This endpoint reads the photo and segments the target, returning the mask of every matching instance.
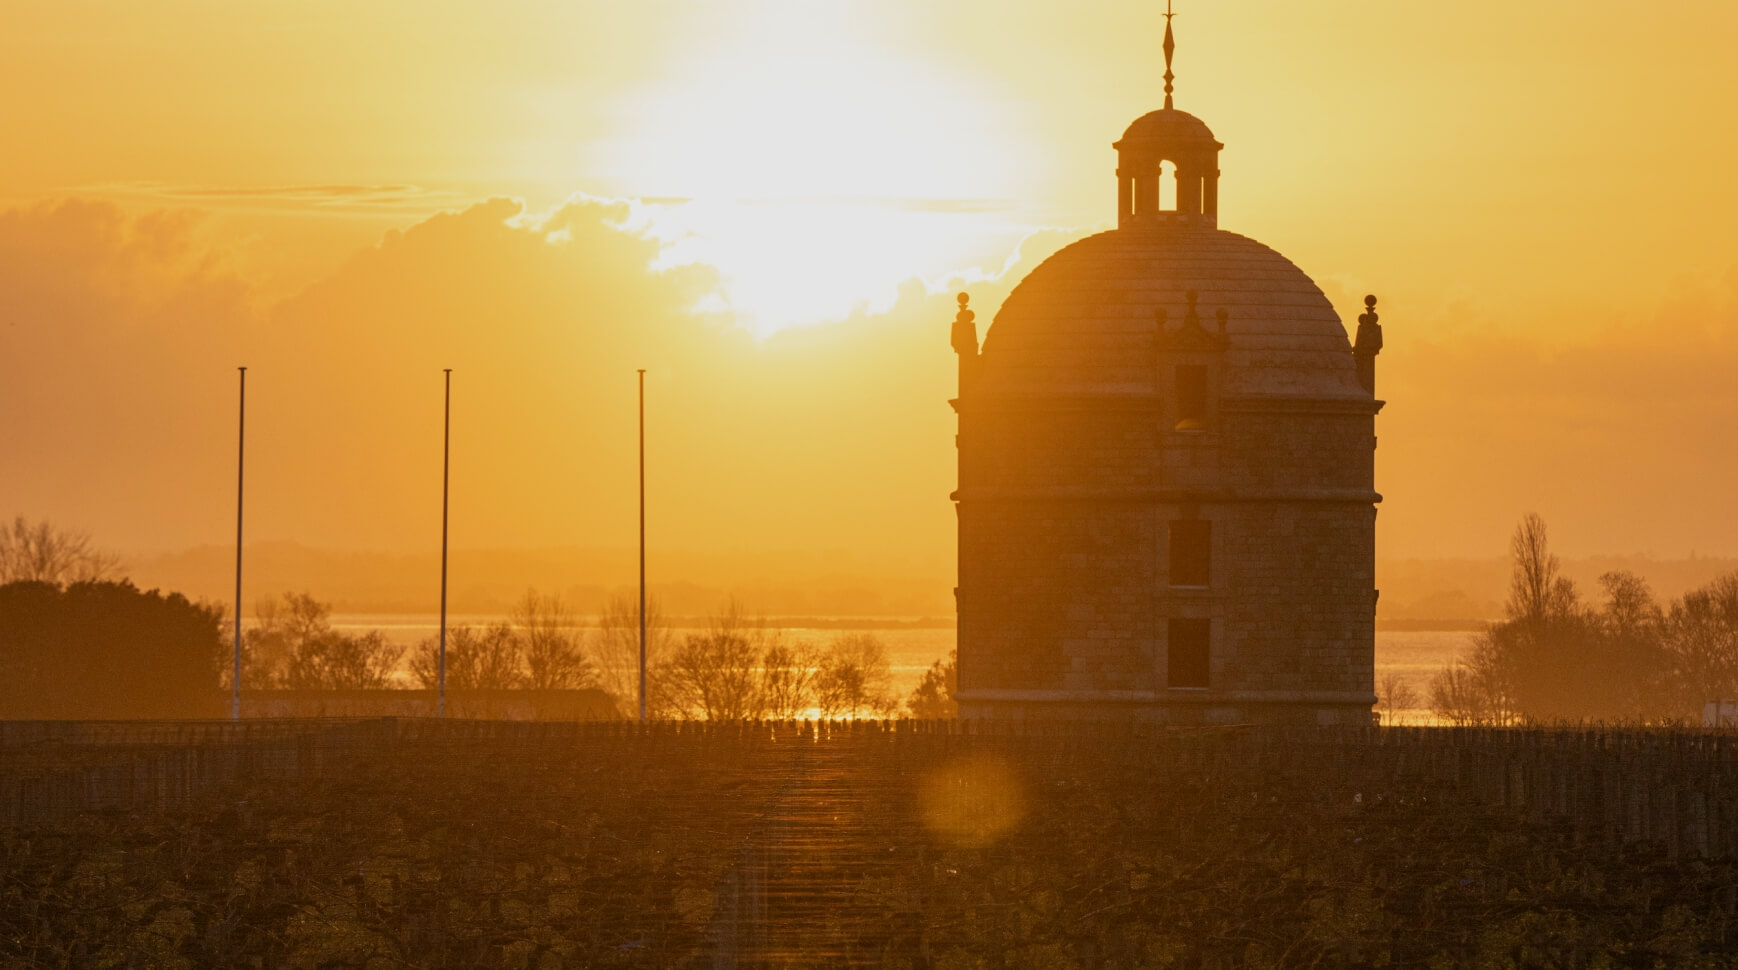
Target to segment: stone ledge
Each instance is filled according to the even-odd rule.
[[[1136,389],[1127,385],[1112,385],[1100,390],[989,390],[951,399],[947,402],[956,412],[971,411],[1085,411],[1096,413],[1115,410],[1148,411],[1162,410],[1166,396],[1149,388]],[[1224,394],[1217,399],[1222,410],[1241,413],[1273,413],[1374,415],[1382,404],[1367,398],[1327,398],[1316,396],[1273,394]]]
[[[1045,486],[1026,488],[986,487],[961,488],[950,494],[950,499],[957,502],[1146,502],[1166,504],[1198,503],[1203,504],[1271,503],[1320,503],[1375,504],[1383,501],[1380,493],[1363,489],[1299,488],[1217,488],[1172,489],[1139,487]]]
[[[1263,691],[1253,690],[1231,691],[1192,688],[1171,690],[1072,690],[982,689],[959,690],[954,695],[955,701],[967,703],[1106,703],[1164,705],[1206,704],[1322,705],[1373,706],[1377,701],[1375,694],[1358,691]]]

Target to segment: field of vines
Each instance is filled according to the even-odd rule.
[[[1738,967],[1738,735],[1688,732],[1419,729],[1286,730],[920,723],[579,724],[401,720],[217,723],[0,723],[0,967],[487,968],[621,967],[1184,968],[1241,967]]]

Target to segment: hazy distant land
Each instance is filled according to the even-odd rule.
[[[901,561],[842,552],[727,554],[653,552],[649,584],[676,632],[700,628],[730,597],[792,638],[823,642],[843,631],[873,631],[887,644],[897,690],[908,691],[929,665],[953,649],[952,561]],[[335,626],[360,632],[375,629],[408,646],[435,632],[438,616],[439,555],[340,551],[282,542],[247,546],[245,612],[259,599],[292,590],[307,591],[333,604]],[[1502,614],[1512,566],[1506,558],[1483,559],[1378,559],[1377,677],[1397,673],[1423,698],[1433,674],[1464,651],[1471,633]],[[450,565],[450,624],[485,623],[502,618],[528,587],[561,594],[581,617],[595,615],[609,596],[631,589],[638,562],[634,549],[454,550]],[[1675,596],[1738,568],[1738,559],[1705,557],[1671,560],[1636,555],[1565,559],[1563,569],[1589,599],[1598,599],[1600,574],[1626,569],[1645,577],[1661,600]],[[131,557],[125,570],[141,588],[158,586],[226,604],[233,596],[234,547],[206,546],[171,554]],[[1408,720],[1426,720],[1421,710]]]
[[[940,628],[952,625],[955,564],[951,558],[889,558],[842,551],[728,552],[652,552],[648,584],[668,617],[704,618],[733,595],[748,611],[775,619],[777,625],[864,629],[894,627]],[[439,552],[413,554],[347,551],[273,542],[247,545],[244,565],[246,601],[294,590],[310,592],[342,614],[432,614],[438,612]],[[453,614],[505,614],[528,587],[561,594],[578,613],[595,614],[609,596],[633,588],[638,556],[634,549],[454,549],[451,555],[449,609]],[[1469,630],[1501,615],[1512,566],[1505,556],[1486,559],[1377,559],[1379,630]],[[125,572],[142,588],[158,587],[224,603],[234,598],[234,551],[232,546],[203,546],[172,553],[128,557]],[[1597,595],[1599,575],[1626,569],[1647,578],[1657,598],[1668,599],[1738,568],[1738,558],[1703,557],[1672,560],[1632,555],[1564,559],[1563,572],[1589,596]]]

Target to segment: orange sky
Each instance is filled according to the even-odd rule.
[[[55,519],[134,555],[227,541],[233,530],[234,366],[249,364],[249,535],[357,550],[423,550],[439,542],[440,367],[455,367],[453,544],[622,548],[634,542],[633,368],[649,367],[652,545],[710,553],[845,550],[944,576],[953,551],[951,292],[964,284],[986,321],[1014,281],[1060,244],[1113,222],[1113,141],[1131,119],[1161,103],[1158,6],[1150,2],[642,2],[638,3],[22,2],[0,15],[0,514]],[[1540,511],[1564,553],[1738,554],[1738,189],[1738,6],[1726,0],[1430,5],[1376,1],[1185,0],[1178,15],[1177,105],[1206,119],[1222,142],[1221,226],[1273,244],[1317,280],[1348,320],[1364,291],[1380,293],[1388,345],[1380,361],[1381,556],[1497,556],[1520,514]]]

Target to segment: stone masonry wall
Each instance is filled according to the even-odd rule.
[[[1021,717],[1075,709],[1108,692],[1149,698],[1135,716],[1174,720],[1237,720],[1311,716],[1308,697],[1369,695],[1373,687],[1374,607],[1373,407],[1358,411],[1342,402],[1225,400],[1209,432],[1190,434],[1171,430],[1157,393],[1143,402],[1119,393],[1097,408],[1078,397],[979,398],[962,405],[960,445],[960,689],[1046,693],[1047,703],[1020,703]],[[1167,623],[1172,616],[1212,620],[1209,690],[1168,691],[1165,681]],[[1169,523],[1178,518],[1202,518],[1213,522],[1212,580],[1206,589],[1173,589],[1167,576]]]

